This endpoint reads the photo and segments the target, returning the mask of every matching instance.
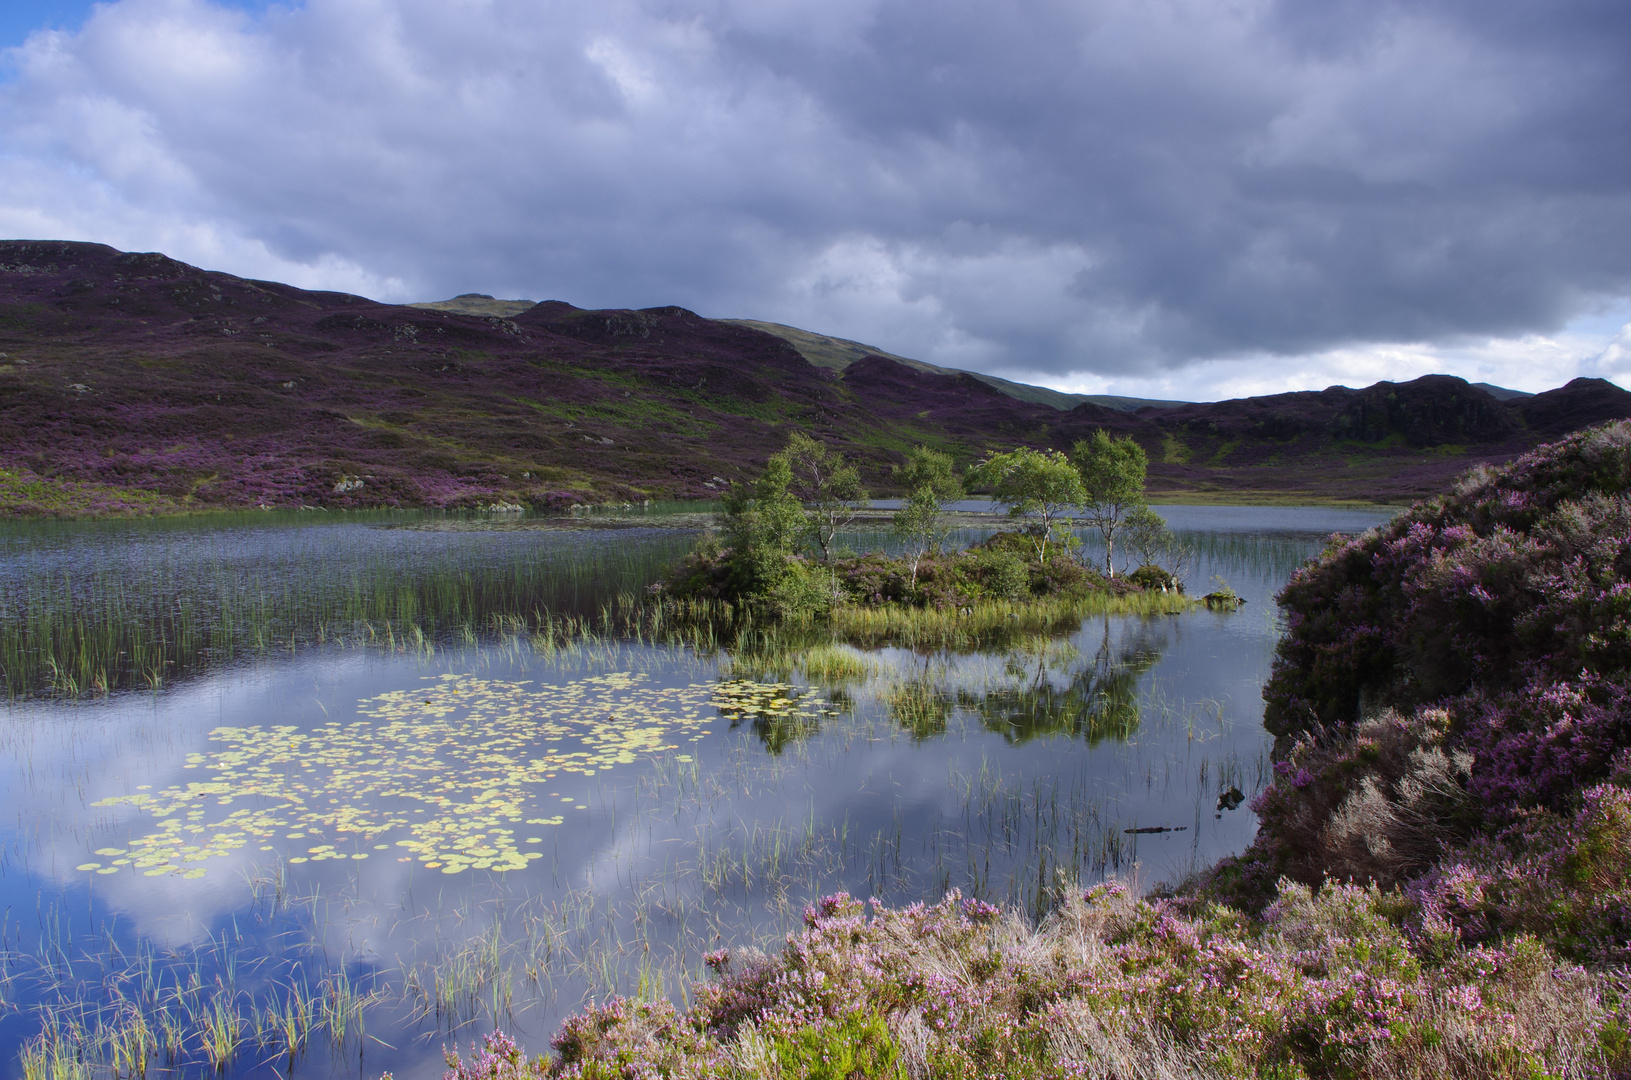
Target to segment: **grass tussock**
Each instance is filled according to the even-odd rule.
[[[842,684],[864,681],[877,673],[877,665],[855,649],[834,644],[813,646],[799,655],[799,667],[805,678],[813,682],[828,684]]]
[[[1037,635],[1054,636],[1076,631],[1084,618],[1108,614],[1150,616],[1178,614],[1195,609],[1197,601],[1175,592],[1131,592],[1119,594],[1106,592],[1075,598],[1038,598],[1019,603],[988,600],[959,608],[916,608],[899,605],[833,607],[829,617],[833,636],[864,648],[891,644],[917,648],[969,649],[999,647]]]

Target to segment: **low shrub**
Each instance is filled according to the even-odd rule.
[[[1563,957],[1599,965],[1631,961],[1631,424],[1616,422],[1540,448],[1503,468],[1472,471],[1448,496],[1423,502],[1356,540],[1337,539],[1321,557],[1294,575],[1279,599],[1288,623],[1266,691],[1268,726],[1278,737],[1272,781],[1253,804],[1260,818],[1259,836],[1241,857],[1225,860],[1194,884],[1196,894],[1256,908],[1271,902],[1282,875],[1312,886],[1332,878],[1399,888],[1418,949],[1427,954],[1471,943],[1498,950],[1529,935]]]
[[[1409,906],[1398,892],[1331,882],[1316,890],[1288,880],[1259,918],[1201,900],[1141,899],[1117,882],[1063,894],[1039,926],[954,893],[935,904],[890,908],[836,893],[806,911],[806,926],[774,959],[751,950],[710,954],[719,979],[697,990],[690,1010],[613,1000],[570,1020],[555,1041],[556,1057],[537,1073],[563,1077],[899,1077],[903,1080],[950,1077],[1505,1077],[1619,1075],[1631,1064],[1613,982],[1558,960],[1540,940],[1524,935],[1496,946],[1451,941],[1423,956],[1405,922]],[[448,1080],[485,1075],[459,1065]],[[493,1080],[527,1075],[495,1071]]]
[[[801,556],[761,551],[745,561],[713,535],[706,538],[674,570],[658,591],[679,600],[711,600],[753,605],[780,617],[820,617],[836,604],[870,607],[896,605],[920,609],[955,610],[987,603],[1023,604],[1043,600],[1079,600],[1098,594],[1120,596],[1144,591],[1140,579],[1160,584],[1175,581],[1157,566],[1143,569],[1144,578],[1107,579],[1069,555],[1062,545],[1052,545],[1048,561],[1039,561],[1031,538],[1019,532],[999,532],[986,542],[964,550],[920,556],[914,578],[911,561],[878,553],[837,557],[827,566]]]

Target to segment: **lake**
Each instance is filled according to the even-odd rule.
[[[1269,772],[1260,696],[1278,632],[1272,594],[1334,532],[1358,532],[1387,518],[1385,510],[1157,506],[1197,554],[1192,593],[1222,578],[1248,602],[1239,611],[1089,619],[1073,634],[972,654],[779,648],[765,634],[727,643],[622,629],[617,614],[694,541],[697,515],[600,514],[574,519],[478,519],[409,514],[259,514],[224,519],[0,526],[0,659],[6,682],[0,833],[0,1054],[19,1075],[86,1076],[164,1069],[244,1075],[441,1076],[440,1047],[500,1025],[535,1052],[590,996],[673,996],[707,974],[702,956],[724,944],[777,948],[815,898],[840,890],[897,904],[954,890],[1040,912],[1059,883],[1114,876],[1169,883],[1249,844],[1256,827],[1248,804]],[[888,545],[882,533],[849,536],[856,550]]]

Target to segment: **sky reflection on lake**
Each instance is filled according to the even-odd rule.
[[[701,954],[723,942],[758,941],[772,949],[814,897],[841,889],[898,903],[958,889],[1035,910],[1058,876],[1134,875],[1145,885],[1178,878],[1248,844],[1256,825],[1244,801],[1264,782],[1267,746],[1259,696],[1277,633],[1271,597],[1296,559],[1317,551],[1324,534],[1381,520],[1352,511],[1164,507],[1175,529],[1211,537],[1197,580],[1220,574],[1249,602],[1238,612],[1090,619],[1069,638],[1024,643],[1004,652],[923,655],[892,648],[857,656],[863,675],[826,681],[732,657],[613,641],[542,651],[526,635],[417,652],[312,647],[283,658],[208,672],[152,693],[10,705],[0,723],[8,770],[0,797],[0,891],[8,965],[0,1053],[12,1061],[47,1007],[60,1017],[71,1000],[87,1030],[127,1008],[98,989],[122,971],[130,1001],[192,1023],[212,988],[228,987],[245,1020],[237,1074],[287,1072],[287,1049],[252,1039],[254,1013],[297,987],[330,1000],[342,978],[378,992],[364,1035],[332,1046],[313,1036],[296,1070],[438,1075],[438,1044],[457,1028],[462,1042],[496,1021],[537,1048],[590,993],[677,993],[681,979],[702,977]],[[179,1058],[202,1070],[202,1043],[191,1035]]]

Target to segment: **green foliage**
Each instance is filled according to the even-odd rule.
[[[1083,496],[1081,502],[1084,518],[1101,533],[1105,542],[1105,576],[1114,576],[1113,554],[1116,535],[1137,511],[1147,509],[1144,491],[1148,458],[1141,446],[1130,436],[1112,438],[1104,429],[1098,429],[1087,439],[1077,441],[1069,457],[1079,473]],[[1148,531],[1152,523],[1142,518],[1142,527]]]
[[[722,560],[723,576],[722,589],[726,598],[735,601],[761,600],[780,610],[796,610],[808,588],[808,571],[796,557],[798,542],[807,525],[803,509],[790,488],[793,478],[789,461],[784,455],[773,455],[763,474],[749,485],[734,485],[726,494],[720,523],[728,553]]]
[[[777,619],[802,618],[821,616],[827,612],[834,600],[831,584],[831,572],[823,573],[801,559],[789,559],[783,562],[779,576],[764,589],[750,598],[758,603],[759,607]]]
[[[1011,517],[1036,519],[1026,524],[1026,531],[1032,538],[1039,561],[1046,562],[1048,545],[1060,520],[1072,508],[1084,502],[1086,496],[1081,475],[1068,457],[1057,451],[1039,451],[1021,447],[1010,452],[993,454],[969,472],[969,484],[989,487],[993,501],[1005,507]]]
[[[1030,592],[1030,573],[1026,561],[1012,552],[996,548],[971,550],[968,557],[971,564],[971,576],[980,583],[985,598],[1015,602]]]
[[[804,434],[793,435],[786,450],[771,457],[763,474],[750,484],[733,486],[725,497],[720,539],[705,538],[665,585],[668,594],[680,600],[714,600],[756,608],[780,618],[823,616],[838,604],[898,604],[956,610],[990,600],[1010,604],[1042,597],[1081,600],[1108,587],[1103,579],[1074,560],[1056,557],[1077,545],[1073,535],[1052,536],[1057,521],[1081,491],[1078,473],[1063,454],[1022,449],[989,458],[979,473],[1015,516],[1034,515],[1019,531],[999,533],[977,548],[948,554],[939,549],[946,534],[944,506],[963,491],[947,455],[919,445],[896,474],[915,487],[895,521],[897,533],[916,542],[906,559],[876,555],[840,557],[834,549],[836,535],[866,500],[853,467]],[[821,563],[813,563],[800,548],[812,541]]]
[[[790,1034],[777,1036],[772,1043],[773,1053],[785,1080],[851,1080],[856,1077],[871,1080],[904,1080],[905,1074],[900,1064],[898,1047],[885,1021],[874,1012],[857,1011],[815,1027],[801,1027]]]
[[[950,456],[920,445],[909,452],[905,466],[895,466],[894,473],[909,491],[906,500],[894,518],[894,532],[909,544],[913,553],[911,575],[914,586],[920,560],[926,554],[939,550],[949,532],[945,511],[946,504],[963,496],[963,487],[956,475]]]
[[[805,617],[825,612],[839,592],[832,564],[836,535],[868,501],[856,470],[839,455],[801,433],[794,433],[785,449],[769,458],[763,473],[749,484],[734,484],[724,497],[719,524],[723,541],[704,539],[667,585],[670,594],[683,599],[706,598],[753,606],[778,618]],[[816,573],[800,551],[807,542],[814,546],[827,566],[825,574]]]
[[[1147,506],[1138,506],[1128,514],[1121,527],[1122,543],[1139,569],[1135,574],[1135,582],[1144,588],[1176,588],[1182,592],[1184,578],[1192,571],[1197,554],[1178,538],[1162,518]],[[1154,579],[1146,573],[1143,580],[1137,580],[1137,575],[1150,568],[1161,571],[1160,579]]]
[[[767,472],[779,462],[787,466],[789,481],[785,490],[803,507],[804,521],[803,536],[815,546],[823,563],[831,562],[837,532],[854,521],[858,510],[869,504],[869,497],[861,483],[857,470],[840,454],[801,432],[794,432],[783,451],[773,457]]]
[[[1180,584],[1172,574],[1158,565],[1147,562],[1142,564],[1125,579],[1130,583],[1146,590],[1165,591],[1182,588]]]

